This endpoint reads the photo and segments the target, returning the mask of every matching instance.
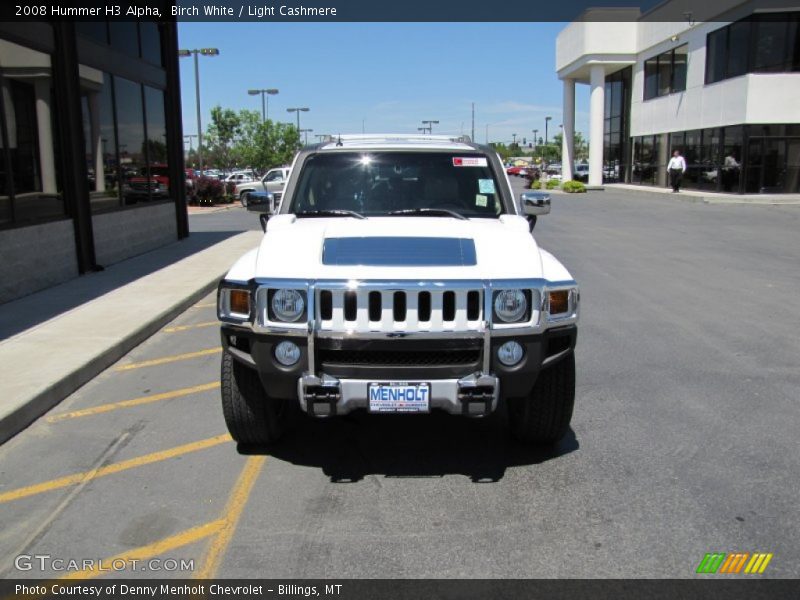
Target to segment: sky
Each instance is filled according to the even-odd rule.
[[[481,143],[490,142],[510,142],[516,132],[518,141],[533,138],[533,129],[539,129],[538,137],[544,137],[545,117],[550,115],[549,138],[558,132],[562,117],[562,85],[555,73],[555,40],[564,23],[268,23],[180,22],[178,27],[180,48],[217,47],[220,55],[200,58],[200,86],[203,128],[207,128],[211,108],[218,104],[226,108],[261,110],[261,97],[246,94],[249,88],[279,88],[279,95],[269,96],[269,119],[294,123],[297,115],[286,112],[288,107],[307,107],[311,110],[301,114],[301,128],[311,128],[310,143],[314,134],[360,133],[362,129],[368,133],[416,133],[423,120],[439,120],[432,133],[471,135],[471,105],[475,103],[475,140]],[[196,134],[195,82],[192,58],[181,58],[181,79],[184,134]],[[588,86],[576,86],[576,130],[588,136]]]

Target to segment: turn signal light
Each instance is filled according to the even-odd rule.
[[[549,312],[551,315],[565,313],[569,310],[569,290],[560,290],[558,291],[553,291],[549,292]]]
[[[230,312],[235,313],[249,315],[250,311],[250,293],[246,290],[235,290],[230,290]]]

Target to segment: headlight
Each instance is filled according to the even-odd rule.
[[[274,315],[278,320],[286,322],[292,322],[296,321],[303,315],[305,308],[305,301],[303,295],[298,290],[286,289],[279,289],[274,292],[271,301],[271,308]]]
[[[528,302],[525,294],[522,290],[516,289],[498,291],[495,297],[494,304],[494,310],[497,317],[501,320],[507,323],[512,323],[521,321],[526,315],[528,307]]]

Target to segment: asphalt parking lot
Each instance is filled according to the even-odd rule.
[[[240,454],[227,436],[219,401],[219,339],[212,294],[194,306],[0,449],[0,577],[56,577],[68,574],[51,567],[18,570],[14,557],[45,554],[56,559],[127,559],[124,572],[81,571],[80,576],[326,578],[528,577],[691,578],[706,552],[767,552],[775,554],[763,577],[800,576],[800,444],[796,443],[800,424],[800,314],[800,207],[708,205],[610,192],[555,195],[551,215],[539,219],[536,239],[565,263],[582,287],[582,312],[578,338],[576,407],[570,434],[555,449],[530,449],[512,442],[506,432],[503,412],[481,422],[440,415],[378,418],[359,414],[331,421],[297,420],[283,443],[262,453]],[[257,218],[238,209],[191,218],[194,232],[258,228]]]

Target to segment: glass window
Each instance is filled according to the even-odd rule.
[[[151,199],[166,199],[174,189],[169,178],[169,174],[164,103],[164,93],[160,90],[144,85],[145,105],[145,110],[147,121],[147,155],[151,179],[158,184],[151,191]]]
[[[605,83],[604,90],[604,116],[607,120],[611,116],[612,110],[612,99],[613,95],[612,90],[612,83],[607,78]]]
[[[146,150],[142,93],[142,85],[123,78],[115,77],[115,92],[121,187],[124,204],[133,204],[150,199],[151,182],[148,175],[145,151]]]
[[[306,160],[291,208],[292,213],[337,210],[350,210],[366,215],[380,215],[395,211],[410,211],[423,208],[452,210],[469,217],[494,217],[505,212],[501,199],[495,192],[498,184],[489,165],[481,166],[487,159],[481,155],[420,152],[395,152],[353,153],[316,154]],[[477,166],[461,167],[459,160],[476,159]]]
[[[160,29],[157,23],[150,21],[141,21],[139,25],[141,44],[141,54],[143,59],[158,66],[162,66],[162,54]]]
[[[730,192],[738,192],[740,183],[741,172],[743,140],[743,129],[740,125],[735,127],[726,127],[723,131],[723,157],[721,182],[723,191]]]
[[[80,75],[84,141],[91,210],[95,212],[116,208],[119,204],[119,178],[116,136],[113,103],[112,78],[109,74],[80,64],[79,69]]]
[[[645,73],[644,96],[645,100],[656,97],[658,88],[657,84],[658,70],[658,57],[654,57],[645,61]]]
[[[686,91],[686,82],[688,59],[688,45],[684,44],[674,49],[673,75],[672,86],[672,92]]]
[[[745,74],[748,70],[748,50],[750,41],[751,29],[751,21],[740,21],[729,26],[729,32],[726,77],[730,78]]]
[[[114,20],[109,22],[110,40],[112,47],[130,56],[139,57],[140,54],[137,22],[133,21],[128,21]]]
[[[623,81],[619,79],[611,82],[611,115],[608,116],[618,116],[621,114],[624,94],[623,93]]]
[[[76,34],[80,36],[102,44],[108,44],[108,36],[107,23],[104,21],[80,21],[75,23]]]
[[[786,49],[788,22],[761,17],[753,26],[754,30],[754,47],[753,70],[758,72],[785,71],[788,55]]]
[[[787,49],[789,61],[789,68],[793,71],[800,71],[800,17],[795,16],[795,18],[789,22],[787,34]]]
[[[658,90],[658,97],[670,94],[671,84],[672,66],[671,53],[666,53],[658,57],[658,82],[657,86]]]
[[[3,122],[0,140],[0,167],[3,173],[0,179],[0,223],[27,223],[66,216],[66,208],[61,194],[58,167],[56,114],[51,72],[51,63],[49,55],[0,39],[0,118]]]
[[[719,30],[712,32],[707,36],[706,75],[705,79],[706,83],[713,83],[721,80],[725,78],[725,63],[727,39],[728,28],[726,27]]]

